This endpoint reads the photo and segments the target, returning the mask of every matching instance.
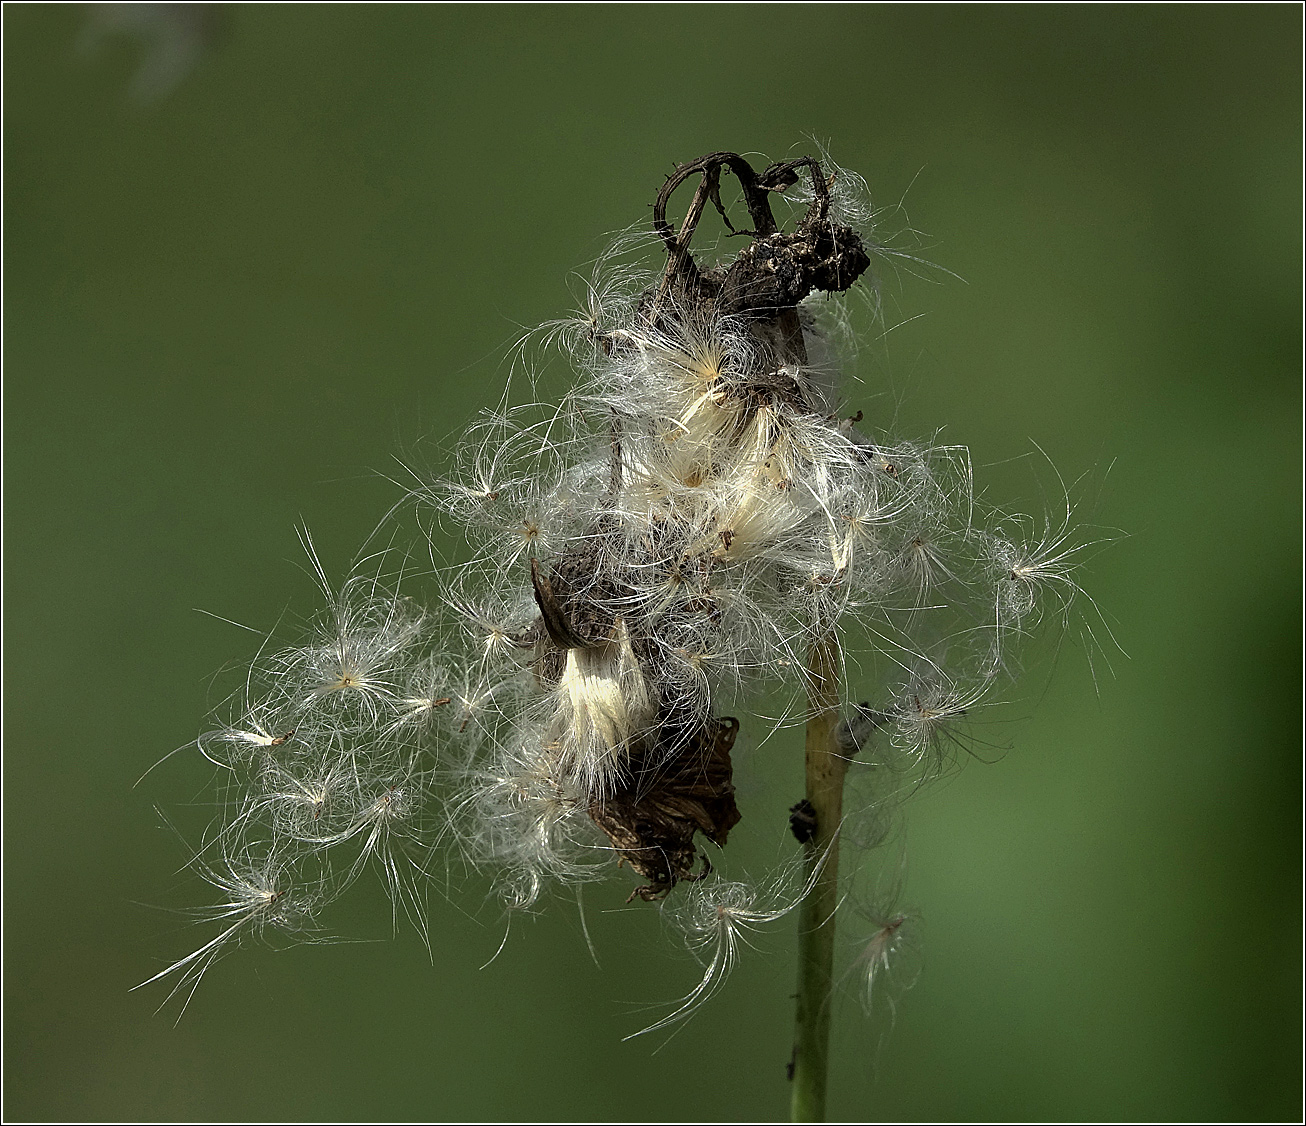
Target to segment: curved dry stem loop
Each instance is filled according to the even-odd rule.
[[[827,220],[830,201],[830,181],[826,180],[818,162],[810,157],[770,164],[759,175],[744,157],[734,152],[718,151],[679,166],[663,185],[654,204],[653,226],[666,245],[669,258],[654,308],[655,314],[676,283],[692,291],[701,275],[690,251],[690,244],[708,202],[712,203],[731,234],[745,234],[757,240],[780,232],[769,203],[769,192],[783,192],[798,181],[800,168],[809,170],[812,182],[813,202],[804,221]],[[720,177],[723,169],[733,173],[740,185],[753,225],[753,230],[739,231],[731,222],[720,197]],[[665,218],[671,195],[687,180],[697,174],[702,176],[678,234]]]

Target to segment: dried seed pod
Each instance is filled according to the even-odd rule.
[[[669,761],[659,761],[656,770],[648,773],[634,768],[630,782],[609,798],[591,804],[589,815],[611,840],[621,862],[625,862],[651,882],[631,894],[646,900],[663,897],[678,881],[700,879],[710,871],[710,863],[703,856],[704,870],[694,872],[699,855],[693,839],[697,831],[719,846],[725,846],[729,831],[742,819],[734,800],[730,752],[739,729],[739,721],[731,716],[711,721]]]

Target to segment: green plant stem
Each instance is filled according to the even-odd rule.
[[[825,1120],[835,929],[838,898],[838,863],[837,840],[842,813],[842,794],[847,762],[838,752],[834,736],[839,713],[840,657],[837,640],[831,635],[813,645],[809,659],[808,686],[809,715],[806,730],[806,796],[815,813],[816,827],[812,838],[804,844],[804,887],[811,886],[799,912],[799,959],[796,1020],[792,1064],[791,1119],[796,1122],[817,1122]]]

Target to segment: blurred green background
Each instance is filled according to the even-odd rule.
[[[209,974],[178,1027],[159,987],[127,991],[202,939],[173,908],[209,899],[154,805],[189,830],[206,823],[211,773],[192,750],[131,785],[161,755],[195,736],[258,640],[194,608],[267,630],[318,608],[295,529],[304,522],[336,579],[401,490],[385,477],[427,462],[501,386],[506,347],[520,329],[568,310],[567,274],[597,254],[606,233],[641,220],[671,163],[724,147],[782,158],[817,136],[928,235],[926,256],[965,279],[888,277],[886,335],[863,370],[867,411],[903,434],[967,443],[991,499],[1040,507],[1031,439],[1087,499],[1079,518],[1125,532],[1081,576],[1126,652],[1092,674],[1074,620],[1061,646],[1041,645],[992,740],[1011,750],[965,769],[908,806],[909,902],[922,911],[926,967],[889,1034],[842,1009],[836,1027],[830,1115],[850,1119],[1292,1119],[1301,1114],[1300,409],[1301,10],[1294,6],[1077,7],[234,7],[206,15],[5,5],[5,1107],[9,1119],[770,1119],[786,1115],[794,940],[787,926],[761,939],[720,995],[669,1043],[620,1039],[696,981],[695,966],[666,942],[654,907],[621,911],[625,880],[588,893],[597,969],[566,899],[516,929],[495,963],[502,925],[478,878],[433,907],[433,963],[410,928],[392,939],[381,889],[361,883],[326,919],[337,935],[378,941],[233,953]],[[797,735],[753,753],[730,865],[759,872],[785,853],[779,818],[798,787]]]

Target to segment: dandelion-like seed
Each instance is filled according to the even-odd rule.
[[[692,885],[671,918],[672,925],[682,933],[686,946],[704,968],[703,976],[696,986],[676,1004],[672,1011],[654,1023],[626,1037],[630,1039],[668,1028],[686,1019],[724,984],[737,962],[741,947],[751,945],[748,937],[789,914],[802,899],[801,891],[789,887],[790,896],[785,895],[786,873],[771,887],[763,889],[745,883],[712,876]]]
[[[907,951],[914,948],[915,940],[914,930],[915,920],[908,914],[896,911],[886,914],[870,914],[871,930],[856,953],[853,970],[858,982],[860,1000],[868,1016],[880,1005],[888,1006],[891,1018],[899,997],[916,979],[909,973],[905,975],[900,963]]]
[[[1006,648],[1034,624],[1048,595],[1061,614],[1078,591],[1070,513],[1039,536],[1017,536],[1020,520],[988,513],[975,499],[969,458],[962,447],[892,441],[839,388],[839,352],[851,335],[843,297],[858,288],[876,303],[873,261],[911,260],[880,237],[864,181],[820,155],[755,167],[737,153],[717,152],[678,167],[656,196],[652,235],[666,257],[656,269],[625,261],[641,240],[621,238],[583,284],[582,310],[518,341],[523,363],[561,354],[577,377],[560,403],[514,402],[511,388],[466,431],[447,477],[412,492],[425,521],[459,530],[470,557],[436,564],[439,605],[426,609],[382,577],[383,552],[336,590],[306,542],[328,609],[299,643],[259,653],[229,719],[198,743],[218,773],[224,809],[192,867],[226,896],[207,916],[224,929],[158,975],[189,999],[209,965],[235,940],[273,928],[311,936],[319,909],[373,871],[400,913],[429,937],[425,890],[441,845],[492,876],[508,911],[534,908],[546,892],[618,875],[625,901],[655,903],[704,968],[700,982],[639,1035],[678,1026],[721,988],[755,934],[793,913],[799,930],[798,1016],[791,1068],[796,1116],[823,1113],[837,915],[848,888],[895,830],[899,798],[943,771],[1006,664]],[[733,755],[744,727],[762,735],[799,717],[806,722],[806,791],[779,832],[793,832],[799,851],[777,877],[754,884],[722,875],[722,851],[746,813],[736,802]],[[869,1009],[893,994],[893,968],[912,941],[910,914],[852,902],[864,926],[849,972]],[[735,255],[714,262],[693,244],[710,206],[737,241]],[[696,184],[680,223],[667,218],[673,195]],[[777,691],[788,698],[775,720],[760,718]],[[855,661],[844,646],[868,636]],[[722,194],[730,176],[741,203]]]
[[[199,948],[132,988],[137,989],[161,979],[175,977],[163,1004],[181,995],[182,1001],[179,1021],[206,972],[234,944],[248,938],[262,939],[271,927],[306,940],[314,935],[315,914],[321,902],[317,888],[296,886],[287,857],[271,849],[258,859],[248,856],[229,856],[212,865],[197,856],[190,865],[225,898],[213,906],[194,912],[204,921],[226,923],[225,928]]]

